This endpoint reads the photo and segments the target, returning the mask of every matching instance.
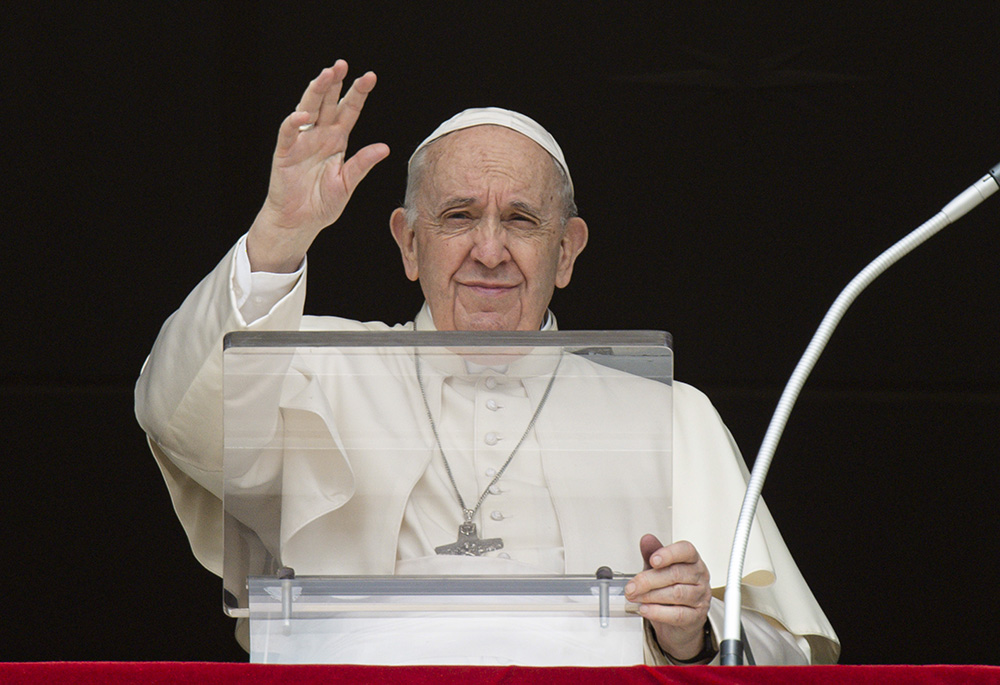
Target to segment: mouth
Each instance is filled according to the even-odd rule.
[[[505,294],[518,287],[515,285],[485,282],[468,282],[460,284],[478,294],[485,296],[497,296]]]

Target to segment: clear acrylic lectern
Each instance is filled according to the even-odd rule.
[[[613,665],[643,662],[643,625],[623,596],[624,584],[643,567],[638,540],[648,532],[669,543],[671,532],[672,357],[669,334],[651,331],[510,333],[381,331],[377,332],[240,332],[227,335],[224,354],[225,438],[224,485],[224,597],[226,613],[250,621],[251,661],[285,663]]]

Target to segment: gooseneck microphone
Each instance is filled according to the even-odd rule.
[[[741,665],[743,661],[743,647],[741,639],[741,582],[751,527],[764,482],[777,445],[793,406],[807,378],[845,312],[861,292],[889,267],[936,233],[968,212],[1000,188],[1000,163],[950,202],[933,217],[884,252],[860,272],[839,295],[825,316],[785,387],[765,435],[752,470],[743,502],[732,546],[725,593],[725,615],[720,653],[722,665]]]

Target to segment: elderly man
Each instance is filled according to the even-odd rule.
[[[371,71],[357,79],[341,99],[347,64],[341,60],[312,80],[295,111],[280,125],[267,198],[247,235],[164,326],[136,388],[137,411],[199,561],[219,574],[221,563],[221,438],[209,428],[221,405],[221,336],[230,330],[272,328],[387,329],[384,325],[323,318],[303,322],[305,253],[322,230],[336,222],[360,181],[390,152],[385,144],[370,144],[347,157],[348,138],[377,79]],[[419,282],[427,302],[409,329],[528,331],[555,328],[554,319],[547,308],[555,288],[569,284],[576,260],[587,243],[588,227],[576,213],[568,167],[555,140],[534,121],[510,111],[469,110],[446,122],[420,146],[411,159],[405,206],[394,211],[389,221],[408,279]],[[710,663],[717,651],[712,625],[719,620],[721,601],[714,599],[708,564],[697,546],[685,540],[664,545],[652,534],[635,541],[646,567],[626,586],[627,599],[638,604],[655,642],[648,660],[654,663]],[[721,575],[736,510],[745,469],[724,427],[704,397],[688,386],[675,383],[675,479],[688,478],[707,498],[697,507],[675,508],[674,532],[711,548],[712,570]],[[758,662],[799,663],[835,661],[839,650],[835,635],[792,562],[765,508],[760,515],[765,559],[758,568],[768,580],[747,591],[749,642],[758,647]],[[406,531],[422,522],[404,518],[397,545],[401,559],[407,548]],[[429,487],[421,480],[413,489]]]

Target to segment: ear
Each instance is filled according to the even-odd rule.
[[[390,218],[390,228],[393,236],[400,250],[406,275],[409,280],[416,281],[418,277],[417,245],[414,231],[407,220],[405,209],[397,208],[393,212]]]
[[[555,285],[560,288],[566,287],[570,281],[575,261],[586,245],[588,238],[588,229],[584,219],[577,217],[573,217],[566,222],[560,244],[560,255],[556,273]]]

